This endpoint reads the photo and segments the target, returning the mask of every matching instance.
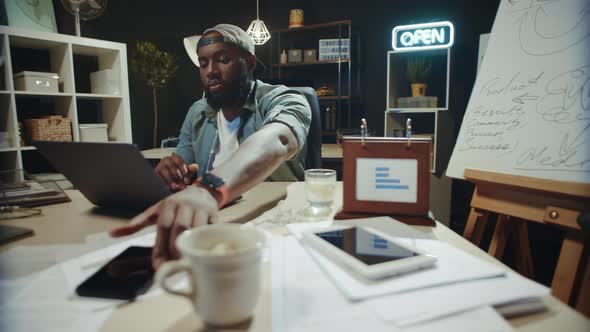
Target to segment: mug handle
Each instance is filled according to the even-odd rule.
[[[159,268],[156,275],[157,284],[165,291],[172,294],[185,297],[192,301],[193,301],[197,291],[196,285],[193,278],[193,273],[190,264],[187,260],[179,260],[173,261],[166,262],[161,266]],[[175,290],[170,288],[166,282],[169,277],[180,272],[185,272],[190,276],[189,280],[191,280],[191,289],[187,291],[183,290]]]

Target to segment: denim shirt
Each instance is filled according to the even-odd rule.
[[[311,121],[311,109],[304,95],[299,91],[280,85],[270,85],[257,80],[239,114],[241,122],[238,132],[238,142],[241,143],[264,125],[273,122],[279,122],[288,126],[296,136],[299,144],[299,152],[296,156],[280,165],[267,179],[273,181],[301,181],[304,177],[306,150],[306,139]],[[191,105],[181,129],[180,140],[175,152],[187,163],[197,163],[199,167],[199,176],[210,170],[213,164],[215,147],[218,143],[217,122],[216,115],[218,111],[210,106],[204,98]]]

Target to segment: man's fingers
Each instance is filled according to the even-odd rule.
[[[217,213],[212,213],[211,215],[210,213],[208,220],[208,224],[216,224],[220,222],[220,220]]]
[[[152,263],[154,270],[157,270],[160,265],[166,261],[170,259],[169,248],[170,228],[166,227],[158,226],[157,233],[156,241],[154,247],[152,251]]]
[[[192,227],[196,227],[207,224],[208,223],[209,215],[203,210],[197,210],[194,215],[191,223]]]
[[[156,222],[158,209],[160,204],[159,203],[152,206],[133,218],[127,225],[114,229],[109,232],[112,237],[119,237],[129,235],[134,233],[148,226],[152,225]]]
[[[174,168],[177,169],[180,174],[180,176],[181,178],[186,175],[187,171],[188,173],[187,167],[182,158],[181,158],[177,155],[172,155],[170,159],[174,165]]]
[[[198,171],[199,167],[198,168],[198,164],[194,163],[187,165],[188,173],[192,173],[191,174]]]

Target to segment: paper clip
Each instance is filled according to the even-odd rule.
[[[362,118],[361,121],[361,142],[362,146],[365,146],[365,139],[367,128],[367,124],[365,118]]]
[[[411,144],[411,141],[410,141],[412,133],[412,122],[411,118],[408,118],[406,121],[406,129],[407,147],[409,148]]]

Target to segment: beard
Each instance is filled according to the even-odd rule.
[[[240,71],[236,78],[231,81],[223,81],[223,85],[224,89],[222,91],[215,93],[211,92],[208,86],[205,90],[205,95],[207,102],[212,108],[217,109],[239,105],[244,103],[250,90],[250,83],[251,79],[249,73],[246,71]]]

